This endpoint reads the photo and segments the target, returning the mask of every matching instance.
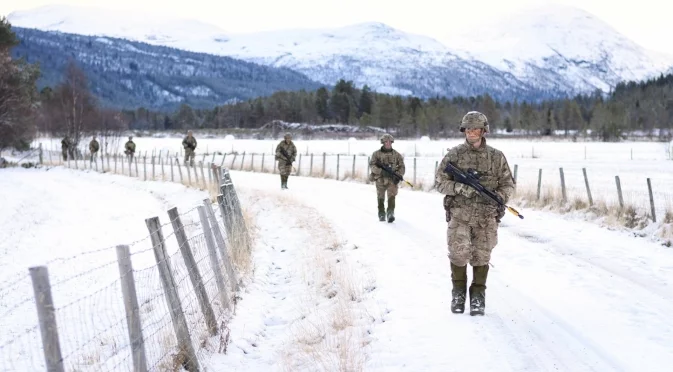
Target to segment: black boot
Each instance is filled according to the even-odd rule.
[[[288,181],[289,175],[286,175],[284,179],[284,188],[287,189],[288,189]]]
[[[281,182],[281,189],[285,189],[285,176],[281,175],[280,174]]]
[[[467,276],[466,272],[467,266],[457,266],[451,263],[451,275],[453,287],[452,292],[451,311],[454,313],[464,313],[466,298],[466,290]]]
[[[394,196],[388,198],[388,203],[387,214],[388,222],[391,223],[395,220],[394,212],[395,206],[395,198]]]
[[[484,315],[485,311],[485,295],[486,283],[489,267],[487,264],[482,266],[473,266],[473,280],[469,289],[470,297],[470,315]]]
[[[382,198],[377,198],[378,206],[378,213],[379,221],[385,221],[385,212],[384,199]]]

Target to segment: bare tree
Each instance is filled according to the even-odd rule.
[[[97,116],[96,107],[96,100],[89,90],[88,85],[88,79],[82,70],[81,70],[71,58],[67,65],[63,83],[57,86],[55,96],[60,103],[60,115],[63,121],[61,131],[64,134],[69,136],[73,142],[73,147],[77,148],[81,140],[84,133],[94,129]]]
[[[102,148],[101,151],[105,154],[110,154],[115,152],[119,148],[121,139],[123,132],[128,129],[129,121],[122,113],[114,110],[104,109],[99,112],[98,128],[97,130]]]

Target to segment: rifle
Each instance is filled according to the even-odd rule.
[[[471,168],[464,172],[455,166],[449,161],[444,171],[454,177],[454,181],[468,185],[474,189],[483,197],[496,203],[501,207],[505,207],[508,211],[523,220],[525,216],[522,215],[512,207],[506,205],[500,196],[484,187],[479,181],[479,174]]]
[[[375,161],[375,165],[379,167],[388,173],[395,179],[399,182],[399,181],[403,181],[411,187],[415,187],[409,182],[405,180],[404,180],[402,176],[396,173],[389,167],[385,165],[379,160],[378,159]]]
[[[281,153],[285,158],[287,162],[288,163],[290,164],[292,168],[296,171],[296,170],[292,165],[292,161],[290,161],[290,157],[285,150],[281,147],[279,149]]]

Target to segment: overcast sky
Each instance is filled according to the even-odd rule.
[[[553,2],[545,0],[419,0],[405,1],[383,0],[211,0],[63,0],[59,1],[39,0],[1,0],[0,5],[0,15],[7,15],[15,10],[26,10],[39,6],[57,3],[95,6],[104,8],[149,11],[159,14],[184,18],[192,18],[217,25],[229,33],[251,32],[290,28],[325,28],[343,26],[355,23],[374,21],[385,23],[395,28],[408,32],[422,34],[442,40],[454,33],[478,27],[480,23],[486,22],[519,7]],[[671,14],[673,4],[660,0],[647,0],[614,2],[605,0],[558,0],[554,2],[577,7],[594,14],[637,43],[647,48],[673,54],[673,46],[668,35],[673,35],[673,23]]]

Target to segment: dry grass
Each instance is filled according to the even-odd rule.
[[[371,284],[371,277],[367,282],[349,263],[346,254],[342,251],[343,244],[329,222],[312,209],[302,206],[306,211],[295,215],[300,216],[296,226],[306,233],[308,241],[304,248],[301,268],[302,280],[306,284],[304,296],[296,301],[301,317],[290,325],[291,342],[282,350],[283,366],[284,371],[304,370],[319,371],[363,371],[367,355],[366,347],[369,342],[364,332],[356,324],[363,309],[361,302]],[[285,202],[300,205],[297,200],[290,200],[284,195]]]

